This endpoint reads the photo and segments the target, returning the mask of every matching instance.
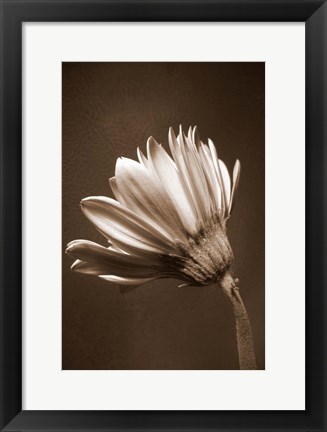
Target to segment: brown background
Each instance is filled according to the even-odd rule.
[[[121,155],[135,159],[137,145],[144,150],[147,138],[152,135],[167,148],[168,126],[173,126],[176,132],[180,122],[186,129],[190,125],[198,125],[202,139],[211,138],[216,145],[220,156],[231,172],[236,157],[240,159],[242,167],[241,177],[234,210],[228,228],[228,234],[235,256],[234,273],[240,280],[240,289],[251,320],[259,369],[264,367],[265,352],[264,297],[264,103],[264,63],[63,63],[63,143],[62,147],[63,237],[63,252],[68,241],[83,238],[105,244],[105,240],[83,216],[78,205],[82,197],[93,195],[111,195],[107,179],[114,175],[115,159]],[[63,254],[62,273],[63,288],[62,307],[62,369],[238,369],[233,313],[228,300],[217,286],[178,288],[179,280],[160,280],[143,286],[126,294],[121,294],[119,288],[94,277],[73,273],[69,269],[73,259]]]

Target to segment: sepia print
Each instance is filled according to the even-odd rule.
[[[62,368],[70,370],[204,370],[265,369],[265,364],[265,119],[265,64],[256,62],[214,63],[66,63],[62,65],[62,229],[63,241],[62,283]]]

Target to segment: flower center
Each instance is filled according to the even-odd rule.
[[[218,217],[213,216],[203,229],[198,232],[196,236],[189,238],[188,246],[182,245],[178,245],[183,251],[182,269],[181,270],[185,275],[193,280],[196,285],[205,285],[221,279],[229,268],[234,258],[233,253],[226,234],[226,228],[221,223]]]

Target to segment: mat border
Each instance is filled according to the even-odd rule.
[[[0,431],[30,431],[34,430],[69,431],[210,431],[326,431],[326,414],[327,410],[326,389],[327,342],[326,337],[327,320],[326,285],[325,273],[326,265],[326,134],[326,46],[327,12],[326,1],[306,0],[224,0],[147,1],[73,0],[0,0],[1,38],[0,129],[1,133],[0,154],[1,171],[0,240]],[[306,78],[306,301],[306,411],[22,411],[22,179],[22,23],[27,22],[96,22],[129,21],[255,22],[305,22]]]

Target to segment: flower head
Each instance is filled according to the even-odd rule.
[[[180,127],[178,137],[170,127],[168,138],[172,157],[151,136],[147,142],[146,157],[138,147],[137,152],[138,162],[127,158],[119,158],[116,163],[115,176],[109,180],[112,191],[116,199],[99,196],[88,197],[81,201],[81,207],[84,214],[106,238],[110,244],[105,247],[87,240],[76,240],[69,243],[66,252],[77,259],[72,266],[72,270],[97,276],[108,281],[123,285],[139,285],[158,278],[176,278],[182,280],[184,285],[204,285],[221,280],[228,272],[233,260],[233,253],[227,237],[226,224],[232,210],[235,192],[240,177],[240,161],[236,161],[233,172],[232,181],[224,163],[219,159],[213,142],[209,139],[207,145],[201,141],[196,128],[189,128],[187,136]]]

